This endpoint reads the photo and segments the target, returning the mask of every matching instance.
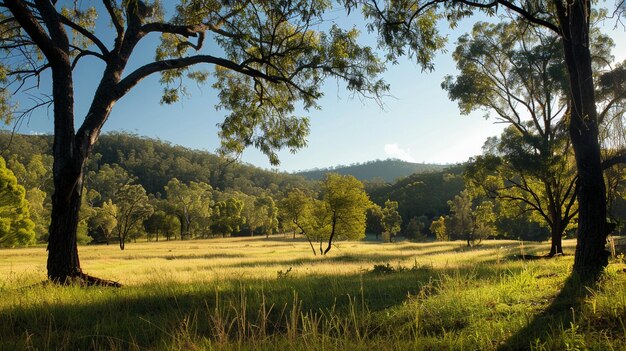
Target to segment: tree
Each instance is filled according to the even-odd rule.
[[[35,241],[34,223],[30,220],[29,207],[25,197],[25,192],[24,187],[17,183],[17,179],[11,170],[7,169],[4,158],[0,157],[0,247],[6,247],[23,246],[33,244]]]
[[[301,102],[304,108],[316,107],[322,81],[329,76],[346,81],[348,90],[370,92],[376,97],[388,87],[374,77],[384,69],[371,50],[356,44],[357,30],[345,31],[334,25],[327,33],[316,32],[313,28],[323,20],[323,15],[332,5],[325,1],[283,1],[279,6],[263,1],[229,2],[210,2],[191,0],[177,2],[172,20],[166,21],[158,2],[103,0],[99,8],[87,7],[77,1],[72,8],[62,8],[62,4],[49,0],[34,1],[11,0],[0,3],[2,15],[0,45],[5,53],[1,62],[3,75],[0,105],[5,120],[10,120],[15,109],[11,92],[18,98],[21,89],[38,88],[41,76],[51,72],[51,99],[43,93],[43,98],[17,115],[18,120],[38,106],[53,105],[54,120],[52,221],[48,246],[48,276],[51,281],[63,283],[73,279],[81,279],[88,283],[119,285],[88,276],[81,271],[76,242],[85,164],[114,105],[143,79],[161,72],[161,81],[165,86],[162,103],[178,101],[182,78],[205,82],[209,74],[189,69],[206,63],[216,67],[214,88],[219,91],[220,107],[231,111],[220,126],[223,152],[239,152],[251,144],[267,155],[272,163],[277,163],[276,149],[285,148],[295,150],[303,146],[308,127],[307,119],[293,116],[296,103]],[[74,129],[74,69],[85,63],[85,58],[100,60],[104,67],[91,104],[82,123]],[[154,61],[128,65],[130,57],[150,34],[160,34],[162,39]],[[109,18],[110,28],[95,27],[97,16]],[[207,53],[203,45],[208,40],[215,53]],[[92,72],[98,66],[90,65]]]
[[[120,249],[124,251],[126,240],[133,231],[138,229],[139,224],[145,219],[149,217],[154,211],[153,207],[150,203],[144,188],[140,185],[125,185],[118,191],[115,203],[108,205],[110,215],[114,217],[117,223],[115,230],[119,241]]]
[[[159,234],[163,234],[168,241],[175,236],[177,231],[179,231],[179,223],[178,219],[174,216],[169,214],[162,210],[157,210],[145,220],[144,220],[143,224],[145,229],[148,236],[154,235],[157,242],[159,241]]]
[[[214,233],[221,234],[224,236],[230,235],[240,230],[240,226],[245,223],[245,217],[242,216],[242,211],[244,206],[244,202],[236,198],[233,197],[226,200],[216,202],[213,206],[213,214],[211,228]]]
[[[448,76],[442,85],[449,93],[450,99],[458,101],[462,114],[481,108],[495,115],[497,119],[511,125],[503,133],[500,139],[490,141],[488,154],[475,158],[466,173],[475,185],[484,188],[491,196],[510,203],[511,207],[517,207],[518,216],[529,210],[551,230],[551,243],[550,256],[563,253],[561,242],[564,232],[576,215],[578,210],[575,191],[576,173],[571,146],[565,124],[570,114],[567,98],[566,70],[564,66],[558,37],[537,28],[523,29],[513,21],[494,24],[480,22],[475,24],[471,35],[462,35],[453,56],[461,73],[455,78]],[[594,55],[603,66],[610,58],[610,40],[599,35],[595,35]],[[493,175],[502,181],[488,181],[482,168],[490,168]]]
[[[428,239],[424,233],[424,229],[427,228],[428,219],[424,215],[419,217],[412,217],[410,221],[407,224],[404,230],[404,235],[406,238],[418,241],[425,241]]]
[[[324,232],[315,225],[313,209],[316,203],[316,200],[305,194],[301,189],[296,188],[287,193],[287,195],[280,203],[280,213],[284,221],[291,222],[294,228],[294,237],[295,239],[296,229],[300,229],[300,234],[304,235],[310,245],[313,253],[317,256],[317,252],[312,242],[315,238],[312,237],[313,233]],[[320,249],[320,255],[322,252],[320,247]],[[320,223],[323,223],[323,219]]]
[[[310,198],[301,190],[296,188],[289,191],[279,204],[280,204],[279,209],[280,216],[283,222],[290,223],[294,231],[294,239],[296,234],[296,230],[299,229],[303,235],[304,233],[303,224],[310,208]],[[314,254],[315,250],[313,250]]]
[[[446,223],[447,222],[446,217],[442,216],[441,216],[435,220],[432,221],[430,226],[429,228],[431,232],[435,234],[436,239],[440,241],[446,241],[450,240],[450,237],[449,237],[447,228]]]
[[[26,193],[25,197],[29,204],[30,219],[35,223],[35,228],[36,238],[38,242],[43,242],[47,241],[47,235],[50,222],[50,212],[51,208],[49,192],[51,194],[51,171],[52,161],[49,155],[35,153],[23,158],[24,165],[19,161],[19,157],[14,153],[7,162],[8,168],[12,170],[16,177],[19,184],[25,187]]]
[[[322,187],[322,198],[326,206],[317,206],[319,211],[326,210],[327,216],[320,215],[318,218],[327,218],[328,225],[323,227],[329,227],[328,242],[326,249],[321,253],[325,256],[331,248],[333,240],[337,238],[346,239],[357,239],[365,236],[365,214],[371,203],[367,195],[364,190],[363,184],[353,176],[347,175],[343,176],[338,174],[328,173]]]
[[[394,236],[401,230],[402,219],[400,215],[397,210],[398,208],[398,202],[394,201],[387,200],[384,207],[382,209],[382,213],[381,224],[384,230],[383,234],[388,240],[390,242],[392,241]]]
[[[373,203],[371,207],[367,209],[366,216],[366,232],[375,234],[377,241],[379,236],[383,232],[382,221],[382,208],[377,204]]]
[[[113,237],[114,231],[118,224],[116,216],[117,212],[117,206],[114,205],[110,199],[102,204],[102,206],[94,208],[95,214],[89,218],[88,223],[90,230],[90,234],[96,242],[101,242],[102,239],[108,246]]]
[[[576,191],[579,204],[578,231],[574,269],[579,275],[592,277],[597,276],[608,263],[608,253],[605,249],[606,238],[610,229],[606,221],[606,195],[603,174],[603,163],[598,137],[599,131],[598,126],[605,114],[618,101],[610,102],[598,113],[595,84],[590,41],[593,9],[591,0],[575,0],[568,2],[550,0],[529,2],[512,0],[478,1],[435,0],[426,2],[416,1],[390,1],[380,4],[376,0],[352,1],[345,2],[349,9],[362,4],[365,15],[372,20],[370,28],[378,30],[380,43],[389,49],[389,55],[392,59],[406,53],[413,55],[428,68],[432,68],[432,54],[439,48],[437,38],[441,38],[437,32],[435,19],[444,16],[454,25],[458,19],[471,15],[475,11],[494,13],[501,9],[518,17],[523,26],[529,25],[544,28],[554,33],[560,40],[568,78],[570,113],[567,127],[575,155],[578,178]],[[604,165],[626,161],[626,155],[621,152],[610,160],[604,160]]]
[[[448,202],[450,208],[451,214],[449,218],[449,226],[445,225],[446,230],[448,230],[453,239],[462,238],[466,240],[468,246],[472,246],[495,232],[495,216],[493,212],[493,203],[487,200],[474,199],[471,192],[468,189],[464,190],[452,200]],[[434,228],[440,230],[440,228]]]
[[[193,235],[193,226],[196,222],[203,223],[208,227],[208,221],[211,215],[212,189],[210,185],[202,182],[195,182],[191,181],[188,185],[179,181],[177,178],[172,178],[165,187],[167,198],[180,223],[180,237],[182,241],[186,235],[190,239]],[[205,231],[206,228],[199,228]]]
[[[264,213],[262,226],[267,238],[268,237],[273,234],[274,231],[278,229],[278,223],[279,225],[278,216],[278,208],[275,202],[271,196],[267,195],[261,197],[257,199],[258,207],[264,208],[263,213]]]
[[[134,183],[137,179],[130,175],[124,168],[117,164],[105,164],[96,171],[90,171],[87,175],[85,181],[85,185],[89,192],[97,192],[93,194],[86,194],[89,203],[93,206],[97,206],[109,200],[113,200],[124,186]]]
[[[265,210],[257,200],[258,200],[256,196],[243,193],[239,193],[238,195],[243,202],[242,216],[245,218],[245,225],[250,236],[254,236],[256,229],[262,226],[264,222],[266,215]]]

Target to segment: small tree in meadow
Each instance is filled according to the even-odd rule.
[[[429,228],[431,232],[435,234],[435,238],[439,241],[447,241],[451,238],[449,238],[449,234],[447,228],[446,222],[448,222],[447,218],[443,216],[440,216],[440,217],[432,221],[430,226]]]
[[[393,238],[401,229],[402,219],[398,211],[398,202],[394,201],[387,200],[384,207],[382,209],[382,213],[381,224],[383,228],[383,239],[386,241],[391,242]]]
[[[417,241],[426,241],[427,239],[426,235],[424,235],[424,230],[426,227],[426,217],[421,216],[419,218],[413,216],[405,228],[404,232],[404,236],[409,239]]]

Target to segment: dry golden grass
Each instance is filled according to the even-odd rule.
[[[309,245],[305,240],[276,236],[268,239],[264,237],[223,238],[217,239],[128,243],[123,252],[116,244],[80,246],[79,251],[83,270],[93,275],[118,281],[125,285],[135,285],[164,280],[185,283],[222,279],[275,278],[278,271],[292,268],[290,276],[358,274],[376,264],[390,264],[394,266],[426,266],[432,268],[458,268],[476,264],[502,261],[514,255],[538,255],[546,253],[549,249],[548,243],[533,243],[514,241],[483,241],[478,247],[468,248],[465,242],[449,242],[417,243],[407,242],[387,243],[360,241],[338,242],[326,256],[314,256]],[[0,250],[0,280],[13,285],[34,283],[45,279],[47,253],[44,246],[43,247]],[[573,253],[575,240],[564,240],[565,251]]]
[[[161,350],[277,350],[399,350],[466,349],[497,350],[626,349],[626,278],[623,256],[613,260],[602,280],[586,289],[570,277],[575,241],[567,239],[564,244],[567,256],[553,259],[531,259],[548,252],[549,243],[525,243],[514,241],[485,241],[479,247],[468,248],[464,242],[422,243],[338,242],[326,257],[314,256],[306,241],[277,236],[268,239],[264,237],[130,243],[123,252],[116,245],[79,247],[83,269],[90,274],[124,283],[122,289],[34,284],[45,279],[46,247],[0,250],[0,350],[32,349]]]

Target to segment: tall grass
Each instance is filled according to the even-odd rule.
[[[0,349],[65,350],[85,349],[108,350],[370,350],[439,349],[462,350],[531,349],[543,350],[580,349],[626,349],[626,279],[621,262],[614,262],[598,285],[567,294],[572,256],[551,259],[521,260],[519,242],[488,242],[475,249],[465,248],[461,243],[393,244],[344,242],[327,258],[312,257],[305,242],[282,239],[240,239],[136,244],[121,252],[111,247],[81,247],[81,255],[86,272],[125,283],[122,289],[66,287],[35,283],[44,279],[40,267],[45,257],[44,249],[3,250],[0,254]],[[548,245],[524,244],[525,255],[541,253]],[[566,242],[566,249],[572,250],[573,242]]]

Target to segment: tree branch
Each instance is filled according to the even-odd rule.
[[[626,150],[621,150],[619,154],[612,157],[602,162],[602,170],[605,170],[609,168],[618,164],[626,164]]]
[[[281,77],[269,75],[255,69],[246,66],[240,65],[228,60],[208,55],[194,55],[196,56],[158,61],[140,67],[123,79],[117,85],[115,94],[118,100],[140,81],[151,74],[167,70],[184,68],[193,65],[203,63],[218,65],[252,77],[258,77],[274,83],[285,81],[285,79]]]
[[[68,18],[60,14],[59,13],[60,22],[68,26],[73,29],[87,38],[97,46],[105,57],[109,55],[109,51],[107,47],[103,44],[101,40],[95,36],[95,35],[85,28],[74,22]]]
[[[24,2],[19,0],[8,0],[3,3],[11,12],[19,24],[26,32],[37,46],[41,50],[48,60],[52,61],[60,59],[59,53],[55,44],[37,20],[34,15]]]
[[[124,29],[122,25],[120,20],[115,12],[115,6],[112,2],[111,0],[103,0],[103,3],[107,11],[116,30],[118,37],[122,36],[124,32]]]
[[[516,5],[511,2],[502,0],[496,0],[486,3],[482,3],[473,1],[463,0],[452,0],[457,2],[473,7],[484,9],[497,7],[498,4],[502,5],[505,7],[521,16],[525,19],[532,23],[539,25],[551,30],[560,35],[561,33],[558,27],[554,24],[545,20],[538,18],[533,14],[522,8]]]

